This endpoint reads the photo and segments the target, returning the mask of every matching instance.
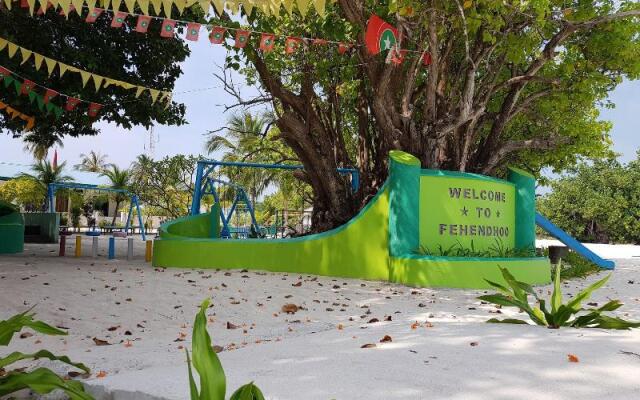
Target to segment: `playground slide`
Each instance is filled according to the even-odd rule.
[[[540,214],[536,212],[536,224],[577,253],[600,267],[604,269],[614,269],[615,265],[613,261],[604,259],[599,256],[555,225],[546,218]]]

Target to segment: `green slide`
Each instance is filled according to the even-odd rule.
[[[153,265],[164,267],[246,269],[389,281],[420,287],[432,286],[474,288],[489,287],[485,280],[503,281],[498,266],[508,268],[517,279],[533,284],[546,283],[550,280],[549,259],[537,257],[513,258],[506,255],[486,258],[453,256],[446,254],[425,254],[419,250],[423,247],[441,247],[456,243],[466,246],[488,246],[499,236],[507,246],[531,246],[536,222],[528,219],[535,213],[524,213],[522,205],[534,206],[533,193],[519,188],[517,183],[470,174],[438,172],[421,170],[419,161],[413,155],[394,150],[390,155],[390,170],[389,179],[374,198],[348,223],[327,232],[289,239],[220,239],[219,209],[215,206],[211,213],[180,218],[162,225],[159,240],[154,244]],[[460,209],[465,209],[467,214],[460,216]],[[476,210],[482,208],[483,212],[475,216]],[[449,231],[455,232],[456,237],[449,236]],[[500,216],[490,215],[492,210]],[[450,198],[455,193],[459,198]]]
[[[0,200],[0,254],[17,253],[23,252],[24,246],[24,221],[22,216],[16,208],[11,204]]]

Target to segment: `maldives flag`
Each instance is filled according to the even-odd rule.
[[[0,66],[0,79],[3,79],[5,77],[11,76],[11,72],[7,69],[5,68]]]
[[[275,36],[272,34],[266,33],[262,33],[261,36],[260,44],[260,48],[264,53],[272,51],[275,43]]]
[[[237,30],[236,33],[235,38],[235,42],[234,46],[237,48],[243,48],[245,47],[247,43],[249,38],[250,32],[245,30]]]
[[[102,107],[102,104],[95,103],[91,103],[89,107],[88,114],[88,116],[92,117],[96,117],[98,113]]]
[[[25,79],[23,82],[21,89],[21,94],[27,95],[35,86],[35,82],[28,80]]]
[[[226,34],[226,29],[222,27],[213,27],[212,31],[209,37],[211,43],[214,44],[221,44],[224,42],[225,32]]]
[[[139,15],[138,17],[135,30],[140,33],[146,33],[148,29],[151,20],[150,16]]]
[[[197,41],[199,37],[200,26],[201,26],[199,23],[191,22],[187,24],[187,32],[186,39],[192,41]]]
[[[301,38],[292,37],[288,37],[285,42],[285,50],[286,54],[290,54],[295,52],[297,49],[302,40]]]
[[[122,27],[123,24],[128,14],[125,12],[121,12],[119,11],[114,14],[111,24],[111,27],[116,28]]]
[[[65,106],[65,110],[68,111],[72,111],[77,105],[80,101],[81,100],[76,98],[70,97],[68,97],[67,102]]]
[[[376,15],[374,13],[370,18],[367,24],[367,28],[365,36],[365,42],[370,54],[377,54],[383,51],[389,50],[397,43],[398,32],[396,28],[386,22]]]
[[[44,104],[47,104],[52,98],[57,96],[59,93],[56,91],[51,89],[47,89],[43,97],[43,100]]]
[[[99,8],[95,8],[91,11],[90,11],[85,20],[85,22],[90,23],[94,23],[101,14],[103,11],[103,9]]]
[[[164,19],[161,28],[160,36],[163,37],[167,38],[171,38],[174,36],[176,21],[168,19]]]

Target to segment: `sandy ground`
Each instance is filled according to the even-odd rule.
[[[144,262],[142,243],[137,241],[135,261],[107,260],[103,249],[98,258],[74,258],[70,245],[65,258],[57,258],[57,245],[28,245],[24,254],[17,256],[0,256],[0,320],[34,305],[40,319],[70,329],[67,337],[45,337],[38,334],[22,339],[16,338],[11,350],[33,351],[44,347],[86,363],[93,371],[86,385],[101,399],[189,399],[184,347],[190,348],[192,322],[200,302],[209,296],[212,300],[209,329],[214,344],[225,348],[219,355],[226,370],[229,392],[244,383],[255,381],[269,399],[576,399],[640,399],[640,331],[577,330],[573,329],[551,330],[534,326],[485,324],[487,318],[517,316],[515,311],[482,304],[475,297],[485,292],[447,289],[414,289],[386,283],[289,274],[236,271],[155,269]],[[591,300],[600,303],[616,297],[626,303],[619,314],[640,321],[640,259],[621,259],[609,283]],[[570,294],[605,274],[566,284],[564,290]],[[281,307],[289,302],[304,308],[293,315],[281,313]],[[40,363],[65,374],[68,368],[44,361]],[[122,256],[127,243],[119,242],[118,253]],[[569,353],[578,357],[579,363],[568,362]],[[105,341],[110,345],[97,346],[93,338]],[[379,343],[385,335],[391,336],[392,342]],[[375,344],[375,348],[360,348],[366,344]]]

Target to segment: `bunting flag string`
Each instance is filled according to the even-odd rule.
[[[256,9],[268,16],[278,16],[282,6],[290,16],[294,13],[294,4],[301,16],[306,16],[312,7],[320,17],[324,18],[327,0],[124,0],[125,6],[129,13],[133,13],[136,8],[140,9],[144,15],[149,15],[150,4],[158,16],[162,11],[166,17],[171,18],[172,10],[174,6],[181,15],[185,9],[197,4],[209,16],[212,8],[218,16],[226,12],[237,15],[242,7],[248,16]],[[79,10],[85,5],[92,11],[98,2],[104,10],[111,7],[116,12],[120,11],[121,0],[21,0],[29,9],[32,15],[38,3],[41,8],[46,9],[49,2],[60,6],[66,16],[73,10]],[[12,0],[3,0],[7,7],[11,9]],[[336,0],[328,0],[334,2]]]
[[[9,58],[13,58],[19,51],[22,58],[21,64],[23,64],[32,58],[37,71],[43,66],[43,62],[47,66],[48,75],[51,76],[57,66],[60,78],[68,71],[76,73],[80,75],[84,88],[91,79],[97,92],[102,88],[106,88],[111,85],[120,87],[129,90],[135,90],[135,97],[138,98],[143,92],[148,91],[153,103],[158,100],[167,101],[167,107],[172,96],[170,91],[164,91],[137,85],[106,77],[89,72],[58,61],[44,56],[22,47],[4,38],[0,38],[0,51],[7,49]]]
[[[5,103],[0,101],[0,110],[2,110],[12,119],[18,118],[26,122],[24,129],[26,131],[30,131],[34,127],[35,123],[35,117],[27,115],[22,113],[9,105]]]
[[[6,89],[13,84],[18,95],[27,95],[32,103],[36,102],[40,111],[46,111],[55,115],[56,119],[59,119],[63,112],[62,108],[51,103],[52,98],[66,98],[65,111],[72,111],[80,103],[86,103],[90,112],[91,106],[98,103],[90,102],[72,97],[31,81],[12,71],[5,67],[0,66],[0,80],[3,80]],[[41,89],[44,93],[42,95],[37,93],[35,90],[36,87]],[[89,116],[93,117],[98,116],[96,112],[94,116],[89,112]]]

